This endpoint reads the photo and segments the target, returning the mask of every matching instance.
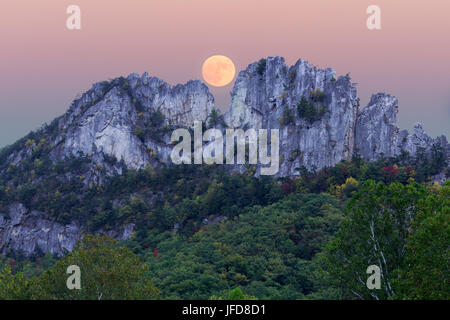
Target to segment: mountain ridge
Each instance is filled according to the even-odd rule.
[[[231,128],[280,129],[280,167],[276,177],[294,177],[300,175],[300,169],[317,170],[335,165],[344,160],[350,160],[355,153],[370,162],[380,158],[433,152],[433,148],[441,148],[448,160],[450,149],[445,135],[434,139],[427,135],[420,124],[416,124],[412,133],[397,127],[398,99],[384,92],[373,95],[368,105],[361,109],[356,87],[348,75],[337,77],[333,69],[319,69],[300,59],[293,66],[287,66],[281,56],[265,58],[253,63],[239,73],[232,90],[230,108],[222,115],[213,119],[210,114],[215,110],[214,99],[207,86],[198,80],[172,86],[160,79],[134,73],[127,76],[96,83],[69,107],[66,113],[38,131],[31,133],[13,145],[2,149],[0,153],[0,176],[7,190],[13,190],[21,186],[28,186],[45,179],[45,169],[55,166],[58,179],[81,184],[88,188],[103,184],[109,177],[122,174],[129,169],[142,169],[157,170],[171,165],[170,154],[172,146],[169,132],[180,127],[188,128],[197,120],[220,129]],[[50,220],[46,213],[28,209],[25,204],[18,202],[0,210],[9,219],[0,216],[0,237],[2,244],[0,251],[22,249],[28,256],[38,249],[60,255],[70,250],[86,230],[75,222],[75,217],[67,217],[67,224]],[[132,233],[133,224],[129,223],[120,230],[108,231],[117,238],[126,239]],[[246,172],[249,168],[244,165],[225,166],[232,172]],[[253,172],[258,177],[260,167],[256,165]]]
[[[281,157],[290,159],[295,150],[301,155],[293,164],[284,163],[289,169],[281,170],[279,176],[296,176],[295,168],[303,165],[309,169],[315,166],[317,170],[349,159],[355,149],[359,149],[363,158],[373,160],[382,154],[387,157],[399,155],[402,149],[414,155],[419,147],[429,149],[433,143],[439,143],[448,151],[448,143],[445,136],[433,139],[424,132],[420,123],[416,124],[412,135],[406,130],[400,130],[397,125],[398,101],[395,97],[385,93],[374,94],[366,107],[360,108],[356,88],[348,75],[337,77],[331,68],[319,69],[300,59],[290,67],[285,65],[284,58],[275,56],[252,63],[244,70],[240,71],[232,90],[230,108],[221,116],[229,128],[255,128],[280,129],[282,143]],[[206,122],[211,111],[215,109],[214,98],[205,84],[196,79],[172,86],[160,79],[132,73],[126,78],[121,77],[110,81],[99,82],[75,101],[64,115],[56,119],[59,133],[54,140],[52,154],[54,159],[82,153],[97,158],[102,153],[124,160],[128,167],[143,168],[147,163],[157,165],[147,153],[153,151],[166,163],[170,162],[170,139],[166,133],[162,141],[140,131],[141,125],[148,125],[150,113],[161,112],[164,119],[160,126],[174,128],[192,126],[194,120]],[[314,91],[324,94],[316,104],[323,104],[326,110],[322,118],[310,122],[298,116],[296,108],[303,97],[314,95]],[[18,164],[21,159],[9,156],[7,160]],[[281,125],[279,119],[288,120]]]

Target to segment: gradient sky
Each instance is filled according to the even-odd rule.
[[[433,136],[445,133],[450,138],[450,1],[446,0],[253,0],[70,0],[1,0],[0,6],[0,147],[13,142],[30,131],[64,113],[77,94],[89,89],[92,83],[135,72],[141,74],[145,71],[172,84],[183,83],[191,79],[201,79],[202,62],[211,55],[220,54],[231,57],[238,71],[262,57],[277,55],[284,56],[290,66],[300,57],[321,68],[332,67],[340,76],[350,72],[353,81],[358,83],[358,92],[364,106],[372,93],[384,91],[398,96],[400,105],[399,120],[401,128],[410,129],[416,121],[422,122],[426,131]],[[66,8],[72,4],[80,5],[82,13],[82,30],[72,32],[66,28]],[[373,4],[380,5],[382,12],[382,31],[369,31],[366,27],[367,7]],[[231,84],[222,88],[210,87],[219,108],[227,109]]]

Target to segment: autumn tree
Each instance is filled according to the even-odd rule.
[[[152,284],[148,275],[148,266],[139,260],[139,258],[128,249],[122,246],[114,239],[104,236],[95,237],[91,235],[87,235],[75,246],[74,251],[57,262],[53,268],[45,272],[35,281],[32,291],[32,297],[36,299],[59,299],[82,300],[129,299],[158,299],[158,291]],[[81,289],[68,289],[66,283],[67,279],[70,275],[66,274],[67,268],[72,265],[77,265],[81,271]]]

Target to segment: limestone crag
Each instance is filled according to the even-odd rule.
[[[255,62],[239,73],[231,93],[231,104],[219,122],[218,128],[263,129],[280,129],[280,164],[277,176],[282,177],[299,175],[299,168],[318,169],[332,166],[343,160],[350,159],[356,150],[367,160],[377,160],[380,156],[391,157],[399,155],[404,151],[413,156],[419,152],[431,152],[435,145],[440,146],[450,160],[450,147],[444,136],[434,139],[427,135],[420,124],[416,124],[413,131],[401,130],[397,127],[398,99],[384,92],[373,95],[368,105],[361,109],[357,91],[349,76],[337,76],[332,69],[320,69],[300,59],[292,66],[287,66],[283,58],[275,56]],[[102,184],[108,176],[122,173],[124,167],[138,169],[149,166],[157,170],[160,166],[171,165],[170,153],[173,147],[170,142],[171,130],[181,127],[191,127],[196,119],[207,123],[214,106],[214,99],[207,86],[199,81],[190,81],[185,84],[173,86],[145,73],[141,76],[136,74],[94,84],[92,88],[76,99],[65,114],[34,135],[30,142],[2,156],[0,166],[0,176],[7,176],[11,168],[18,168],[46,143],[51,161],[56,162],[69,158],[84,157],[90,160],[88,171],[83,173],[85,185]],[[52,221],[46,213],[27,209],[22,203],[14,203],[0,209],[0,252],[4,253],[8,250],[21,251],[28,255],[35,253],[37,249],[59,255],[71,250],[85,232],[85,227],[75,219],[66,225]],[[119,230],[97,231],[120,239],[128,239],[133,231],[133,224],[128,224]],[[244,171],[245,166],[226,166],[231,170]],[[65,172],[61,179],[72,180],[72,172]],[[445,174],[440,174],[432,179],[439,181],[445,180]],[[6,184],[13,186],[11,178]],[[254,173],[259,174],[258,167]]]
[[[299,174],[295,169],[304,166],[310,169],[314,167],[319,169],[326,166],[331,166],[352,156],[354,144],[354,129],[359,103],[355,88],[348,77],[343,76],[336,78],[335,72],[331,69],[322,70],[310,65],[308,62],[300,60],[293,66],[289,67],[285,65],[283,57],[270,57],[265,60],[249,65],[247,69],[239,73],[232,94],[231,106],[224,116],[225,121],[229,127],[246,129],[251,128],[257,129],[263,128],[280,130],[280,155],[281,162],[278,176],[289,176]],[[298,116],[297,107],[303,97],[309,98],[313,92],[319,92],[323,95],[322,102],[325,111],[321,119],[312,122]],[[290,115],[289,121],[279,121]]]
[[[28,256],[34,253],[39,249],[42,252],[49,253],[60,256],[68,252],[71,252],[77,241],[81,239],[86,230],[75,220],[65,225],[49,220],[45,213],[34,210],[28,211],[22,203],[16,203],[8,206],[6,212],[0,212],[0,253],[4,253],[8,250],[16,251]],[[112,231],[105,232],[101,229],[96,233],[100,234],[105,234],[118,239],[128,239],[133,231],[135,224],[129,224],[124,226],[120,232]]]

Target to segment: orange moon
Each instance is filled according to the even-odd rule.
[[[202,74],[205,81],[209,84],[213,86],[220,87],[224,86],[230,83],[233,79],[235,75],[235,67],[231,59],[225,56],[221,55],[212,56],[205,60],[202,67]]]

